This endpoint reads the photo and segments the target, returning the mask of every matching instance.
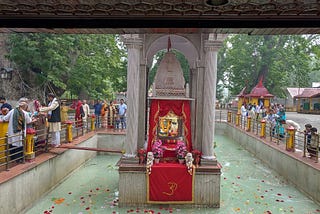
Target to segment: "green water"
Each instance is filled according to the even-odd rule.
[[[320,206],[301,193],[293,187],[283,178],[276,173],[265,166],[248,152],[226,137],[217,135],[215,138],[217,145],[215,152],[219,162],[223,165],[221,179],[221,208],[201,208],[185,209],[176,205],[174,207],[166,206],[133,207],[121,208],[117,206],[118,187],[118,172],[115,163],[119,160],[119,156],[115,155],[98,156],[84,164],[84,165],[65,181],[37,203],[27,214],[43,214],[47,213],[64,214],[85,214],[142,213],[153,213],[158,214],[171,213],[192,214],[190,213],[225,214],[237,213],[254,214],[272,214],[290,213],[305,214],[320,213]]]

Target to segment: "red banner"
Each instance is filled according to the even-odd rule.
[[[195,172],[192,173],[192,175],[189,174],[185,165],[173,163],[160,163],[152,166],[152,170],[150,175],[147,175],[147,203],[168,203],[172,204],[177,203],[194,203],[194,176]]]

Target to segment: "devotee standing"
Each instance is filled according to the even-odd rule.
[[[114,120],[115,112],[115,108],[112,101],[110,101],[110,103],[108,107],[107,117],[108,119],[108,128],[113,128],[114,126]]]
[[[126,129],[126,120],[125,115],[126,117],[127,106],[124,102],[124,99],[121,99],[120,101],[119,110],[119,114],[121,126],[122,129]]]
[[[66,105],[66,101],[62,101],[61,104],[60,112],[61,116],[61,121],[62,123],[68,120],[68,116],[69,106]]]
[[[24,160],[22,160],[23,154],[23,140],[26,135],[26,131],[27,125],[28,124],[33,122],[32,119],[27,111],[28,103],[27,103],[25,98],[21,98],[18,103],[17,107],[13,109],[6,115],[3,118],[4,121],[9,121],[8,132],[8,140],[10,151],[11,158],[12,160],[16,160],[16,162],[20,163]]]
[[[279,110],[279,111],[276,116],[276,128],[277,134],[278,134],[280,138],[284,138],[285,131],[283,125],[284,123],[285,125],[286,120],[286,116],[284,108],[281,107]]]
[[[55,147],[59,147],[60,145],[60,138],[61,124],[60,107],[59,103],[57,99],[53,93],[49,93],[51,94],[48,94],[48,98],[50,102],[49,101],[48,107],[42,107],[40,108],[40,112],[47,112],[48,116],[49,128],[49,132],[51,132],[52,142],[52,146]]]
[[[100,100],[97,100],[97,101],[94,105],[95,121],[95,125],[98,129],[100,126],[100,117],[102,106],[102,104]]]
[[[101,111],[101,126],[104,128],[108,127],[107,126],[107,120],[106,115],[108,114],[106,114],[108,109],[107,106],[107,101],[105,101],[107,100],[103,101]]]
[[[79,99],[76,104],[75,111],[75,119],[76,127],[82,127],[82,119],[84,115],[82,104],[82,103]]]
[[[6,115],[8,112],[12,110],[12,106],[8,103],[6,102],[6,98],[4,97],[0,97],[0,102],[1,108],[0,106],[1,111],[0,114]]]
[[[87,127],[88,117],[89,119],[90,113],[90,109],[89,105],[88,105],[86,100],[83,100],[82,108],[83,108],[84,116],[83,119],[82,117],[83,121],[85,128]]]
[[[245,106],[245,103],[243,103],[240,110],[241,110],[241,115],[243,120],[247,115],[247,110]]]
[[[38,145],[45,145],[47,133],[46,120],[46,116],[43,114],[39,114],[41,104],[38,100],[34,100],[31,105],[31,111],[34,118],[36,118],[36,122],[33,123],[36,133],[37,138],[36,143]]]

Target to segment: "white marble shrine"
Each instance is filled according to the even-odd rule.
[[[220,173],[221,167],[215,158],[213,150],[215,107],[217,60],[218,50],[221,46],[225,35],[212,34],[156,35],[149,34],[145,35],[123,35],[123,40],[128,49],[128,96],[127,131],[125,153],[119,163],[119,206],[140,205],[151,203],[164,204],[189,204],[193,206],[220,207]],[[164,152],[159,164],[153,164],[151,173],[146,173],[146,165],[139,163],[137,156],[138,150],[144,147],[147,138],[147,151],[152,151],[152,146],[154,142],[161,140]],[[184,141],[187,152],[201,151],[202,155],[200,165],[194,166],[194,171],[190,173],[190,160],[188,170],[186,166],[178,163],[176,153],[176,146],[178,141]],[[148,98],[150,102],[148,115],[146,113],[148,100],[146,96],[147,74],[153,58],[158,50],[168,49],[158,69],[153,86],[154,91],[153,96]],[[185,83],[181,67],[172,50],[176,49],[184,54],[188,60],[190,68],[190,86]],[[185,182],[178,181],[177,177],[185,176]],[[169,47],[168,38],[172,41]],[[162,175],[167,177],[159,180]],[[145,120],[149,115],[149,121]]]

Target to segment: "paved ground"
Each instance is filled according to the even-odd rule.
[[[320,132],[320,115],[312,114],[303,114],[295,112],[286,112],[286,119],[288,120],[292,120],[299,124],[302,130],[304,130],[304,125],[308,123],[310,123],[310,124],[318,129],[318,132]],[[216,119],[217,121],[220,117],[220,114],[222,114],[221,117],[222,118],[226,118],[227,116],[227,111],[229,110],[223,109],[218,109],[216,112]],[[221,113],[219,112],[223,112]]]
[[[286,115],[288,120],[292,120],[298,123],[303,131],[304,127],[304,125],[308,123],[310,123],[310,124],[318,129],[319,132],[320,128],[320,115],[310,114],[302,114],[294,112],[286,112]]]

